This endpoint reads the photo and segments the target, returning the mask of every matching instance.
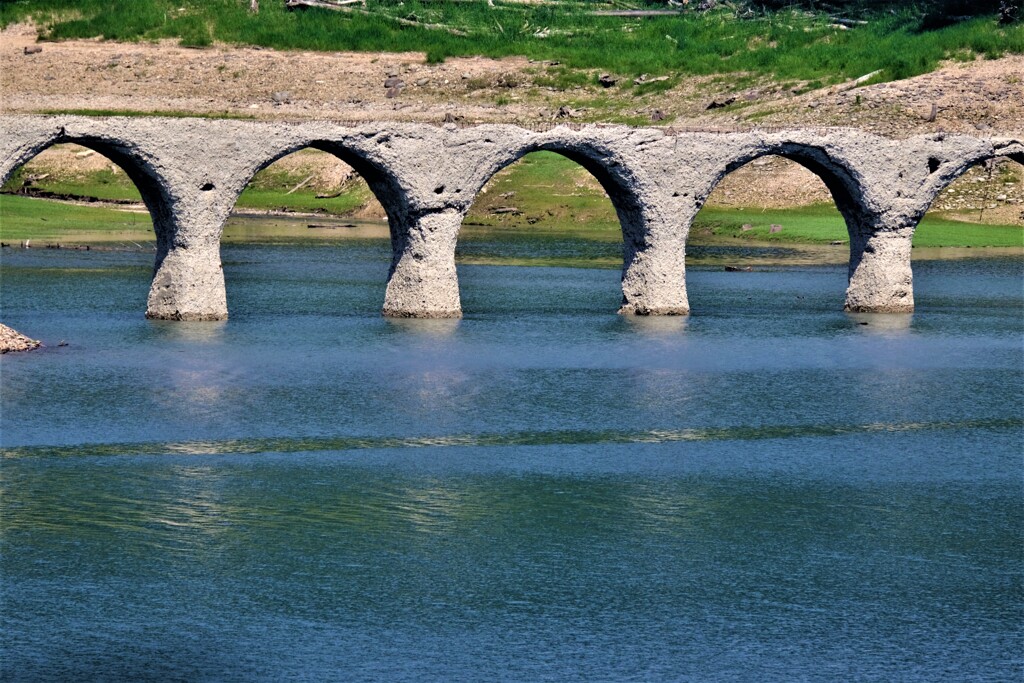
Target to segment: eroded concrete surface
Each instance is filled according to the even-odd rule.
[[[136,183],[152,215],[158,248],[146,315],[152,319],[213,320],[228,317],[219,243],[224,224],[241,192],[257,172],[285,155],[310,146],[335,154],[363,176],[386,211],[391,229],[393,256],[383,308],[384,315],[400,317],[455,317],[462,315],[454,251],[461,223],[477,194],[495,173],[533,150],[553,150],[583,165],[602,183],[618,213],[625,241],[621,313],[676,316],[690,312],[685,283],[685,248],[692,221],[717,184],[731,171],[764,155],[780,155],[803,165],[824,179],[848,225],[851,249],[846,310],[862,312],[906,312],[914,309],[910,256],[913,231],[939,192],[974,165],[1005,155],[1024,163],[1024,142],[1019,138],[935,134],[896,141],[851,129],[731,133],[674,132],[670,129],[590,125],[537,132],[510,125],[446,126],[404,123],[265,122],[190,118],[42,116],[0,116],[0,182],[38,153],[53,144],[73,142],[93,149],[120,165]]]

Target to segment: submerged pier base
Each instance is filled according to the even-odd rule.
[[[384,316],[400,318],[458,318],[462,316],[458,281],[454,256],[457,237],[465,212],[455,209],[445,209],[408,219],[406,226],[392,226],[393,258],[382,311]]]
[[[849,281],[844,308],[847,312],[868,313],[909,313],[914,311],[913,275],[911,265],[911,250],[914,227],[891,229],[883,228],[876,229],[851,230],[851,252],[849,270]]]
[[[211,244],[174,246],[168,249],[162,254],[158,251],[157,262],[147,301],[146,317],[152,319],[187,321],[210,321],[227,319],[228,313],[224,278],[218,241]]]

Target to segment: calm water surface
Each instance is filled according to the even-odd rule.
[[[2,358],[1,674],[5,680],[974,680],[1020,680],[1024,666],[1021,479],[1024,447],[1024,261],[1018,258],[916,263],[917,315],[852,317],[841,313],[844,267],[790,267],[747,273],[692,269],[690,319],[618,318],[618,272],[602,270],[460,266],[466,317],[460,321],[388,321],[379,317],[389,256],[382,241],[224,247],[231,321],[221,324],[161,323],[142,319],[152,257],[147,254],[8,250],[1,255],[3,321],[50,344],[41,352]]]

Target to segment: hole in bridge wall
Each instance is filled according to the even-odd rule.
[[[38,240],[42,243],[77,244],[105,239],[104,233],[118,233],[118,241],[151,242],[155,240],[152,218],[135,183],[124,169],[107,157],[87,147],[72,142],[49,146],[15,171],[1,189],[5,196],[0,204],[0,237],[5,241]],[[41,201],[46,200],[79,200],[75,203]]]
[[[935,158],[930,158],[928,162],[929,171],[932,175],[937,172],[941,166],[941,161]]]
[[[215,185],[212,183],[207,183],[203,184],[200,188],[200,190],[206,192],[211,191],[215,189]]]
[[[998,157],[973,167],[947,186],[936,198],[918,228],[914,240],[915,246],[1018,246],[1024,238],[1024,165],[1008,157]]]

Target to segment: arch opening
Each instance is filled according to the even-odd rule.
[[[540,145],[517,150],[490,172],[476,193],[459,230],[455,255],[469,308],[476,307],[478,275],[470,267],[480,265],[515,266],[544,266],[599,269],[622,269],[628,240],[643,239],[635,233],[641,206],[605,165],[581,152],[552,145]],[[528,305],[544,308],[550,305],[550,295],[531,291]],[[544,279],[553,290],[574,286],[563,278]],[[609,289],[609,297],[603,309],[614,306],[619,293]]]
[[[937,193],[914,234],[915,253],[920,254],[922,249],[947,248],[1000,248],[1024,246],[1024,154],[980,158],[965,169]]]
[[[333,308],[339,296],[364,312],[379,311],[396,231],[395,223],[404,219],[404,207],[396,179],[342,146],[328,142],[317,141],[287,149],[267,158],[247,175],[243,186],[235,188],[235,199],[221,235],[222,253],[231,311],[265,306],[269,300],[278,300],[291,309],[316,302],[322,307]],[[283,248],[316,249],[292,260],[288,251],[283,256],[291,265],[281,270],[275,263],[238,256],[252,243],[274,244]],[[232,288],[230,282],[249,282],[252,286]],[[299,290],[304,283],[308,291],[304,296]],[[261,269],[258,277],[252,268]],[[339,295],[338,288],[347,291]]]
[[[173,230],[173,196],[155,170],[116,143],[101,139],[64,137],[50,140],[26,152],[23,161],[6,172],[0,192],[0,241],[5,249],[51,249],[98,252],[115,251],[155,252],[157,266],[160,261],[160,245]],[[130,298],[136,297],[136,288],[126,280],[125,286],[107,293],[105,302],[118,306],[132,306]],[[76,284],[61,284],[62,289],[73,288],[77,297],[90,290],[87,286],[80,290]],[[17,311],[19,304],[12,302],[7,310]],[[67,256],[53,262],[57,269]]]
[[[819,161],[794,153],[767,153],[738,160],[730,165],[708,194],[694,220],[689,237],[688,252],[694,263],[743,269],[779,263],[847,262],[851,226],[856,224],[860,209],[847,185]],[[744,247],[739,250],[720,247]]]
[[[130,230],[135,238],[148,236],[144,233],[155,232],[157,239],[171,224],[173,199],[163,179],[152,169],[116,144],[106,140],[83,137],[73,138],[65,137],[51,140],[31,151],[24,162],[12,168],[3,179],[1,192],[8,197],[8,211],[17,211],[16,215],[7,216],[7,237],[23,234],[73,244],[75,240],[108,241],[115,233]],[[21,200],[50,202],[49,207],[63,206],[58,220],[44,220],[42,204],[26,204]]]

